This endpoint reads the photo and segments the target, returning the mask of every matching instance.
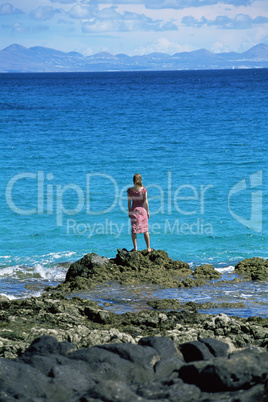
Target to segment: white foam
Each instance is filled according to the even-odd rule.
[[[220,268],[216,268],[217,271],[221,273],[233,273],[234,271],[234,266],[230,266],[232,265]]]
[[[68,261],[69,258],[77,254],[75,251],[64,251],[60,252],[53,252],[46,254],[40,255],[36,255],[29,257],[25,257],[11,256],[7,255],[2,257],[3,265],[0,269],[0,278],[11,278],[17,280],[27,280],[27,278],[39,280],[41,279],[46,280],[61,281],[65,279],[66,273],[66,267],[62,266],[60,262]]]
[[[63,252],[54,252],[46,254],[40,256],[40,258],[44,259],[48,259],[48,261],[54,261],[52,260],[63,258],[70,257],[75,254],[77,253],[73,251],[65,251]]]
[[[0,293],[0,295],[6,297],[10,300],[12,300],[16,299],[16,297],[12,295],[8,295],[4,293]]]
[[[60,281],[65,279],[66,272],[66,268],[56,265],[47,267],[42,264],[38,263],[33,266],[26,266],[16,265],[5,267],[0,269],[0,278],[6,278],[19,279],[19,280],[28,278],[35,278],[40,280],[40,278],[46,280]]]
[[[57,266],[52,267],[48,268],[45,267],[40,264],[36,264],[35,269],[34,271],[39,274],[42,279],[59,281],[65,279],[66,271],[61,268]]]
[[[241,290],[240,291],[236,290],[230,290],[228,291],[224,291],[224,294],[228,296],[230,296],[234,298],[241,298],[245,299],[250,298],[254,296],[253,294],[249,294],[241,293],[240,294]]]
[[[237,293],[237,290],[228,290],[227,292],[227,290],[223,292],[225,295],[232,295],[233,293]]]
[[[15,273],[16,276],[17,274],[17,272],[22,269],[17,265],[13,266],[12,266],[1,268],[0,271],[0,277],[13,277]]]
[[[42,291],[28,291],[16,296],[12,294],[10,294],[0,293],[1,296],[5,296],[6,297],[10,300],[21,299],[23,299],[31,297],[40,297],[42,295]]]
[[[247,294],[241,293],[240,296],[241,298],[245,298],[246,299],[254,296],[251,294]]]

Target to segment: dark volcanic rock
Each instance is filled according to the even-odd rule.
[[[136,313],[115,314],[99,307],[97,303],[78,297],[71,297],[73,291],[90,288],[104,281],[117,281],[125,284],[148,283],[168,287],[199,286],[215,276],[214,267],[200,268],[202,274],[206,272],[206,278],[190,279],[192,272],[187,264],[170,259],[166,253],[160,250],[149,253],[145,251],[132,253],[125,250],[119,250],[115,259],[109,259],[93,254],[89,254],[70,266],[65,283],[55,288],[49,288],[41,297],[18,300],[9,300],[5,297],[0,297],[0,401],[66,401],[70,402],[83,401],[124,401],[128,402],[165,401],[238,401],[243,402],[268,401],[268,351],[268,320],[260,317],[241,318],[218,314],[214,315],[198,314],[196,309],[218,307],[213,304],[181,303],[177,300],[150,301],[151,307],[172,311],[143,310]],[[240,265],[241,273],[249,270],[251,277],[265,270],[267,260],[251,259],[250,264],[244,260]]]
[[[185,382],[197,385],[202,391],[210,392],[225,391],[233,391],[241,389],[248,389],[258,384],[265,384],[268,379],[268,355],[267,351],[262,353],[254,353],[250,354],[246,353],[232,356],[228,359],[220,357],[210,361],[203,361],[191,363],[183,366],[179,371],[180,378]]]
[[[229,346],[228,344],[222,341],[212,338],[200,338],[199,341],[207,346],[207,347],[214,357],[226,357],[228,356]]]
[[[234,271],[237,274],[244,275],[242,276],[246,279],[255,280],[267,281],[268,279],[268,261],[258,257],[253,257],[255,258],[245,259],[237,264]]]
[[[211,338],[201,338],[197,341],[194,341],[185,343],[179,346],[182,353],[185,361],[188,362],[200,360],[209,360],[214,357],[227,357],[228,353],[229,346],[224,342]]]
[[[206,345],[201,342],[197,341],[191,341],[193,342],[188,342],[181,345],[180,344],[180,349],[183,355],[186,362],[188,362],[200,360],[209,360],[214,357],[213,356],[209,349]]]
[[[21,357],[14,360],[0,358],[0,401],[45,401],[56,402],[95,401],[144,402],[151,400],[156,402],[197,401],[267,401],[267,387],[268,353],[256,349],[241,351],[228,357],[213,357],[219,353],[223,353],[222,342],[216,342],[212,339],[204,339],[198,342],[216,353],[210,353],[209,360],[197,361],[190,363],[185,362],[182,356],[175,346],[172,340],[160,337],[151,337],[141,338],[139,344],[105,344],[75,351],[70,343],[59,343],[54,337],[42,336],[35,340]],[[179,345],[182,350],[184,345]]]
[[[59,343],[56,338],[44,335],[42,338],[38,338],[32,342],[32,344],[26,350],[24,353],[24,357],[30,356],[34,354],[35,355],[39,355],[44,356],[53,354],[66,356],[69,352],[73,351],[74,347],[71,343],[67,342],[63,342]]]

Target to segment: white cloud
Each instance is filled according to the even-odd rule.
[[[73,4],[77,2],[73,0],[49,0],[53,3],[57,3],[66,4]]]
[[[164,8],[168,8],[181,9],[193,7],[196,8],[200,7],[216,5],[220,3],[223,4],[237,6],[235,7],[241,6],[245,6],[249,5],[255,1],[253,0],[147,0],[145,4],[146,4],[146,7],[151,8],[155,8],[159,9]]]
[[[118,21],[105,21],[95,20],[93,21],[84,21],[82,24],[82,32],[85,33],[96,33],[113,31],[119,31],[120,29],[120,25],[119,27]]]
[[[268,43],[267,27],[268,19],[268,0],[262,0],[33,0],[2,0],[0,7],[0,17],[4,16],[0,30],[0,43],[2,47],[7,46],[15,41],[24,45],[30,46],[39,44],[61,49],[67,51],[76,50],[89,55],[105,49],[114,54],[123,52],[127,54],[146,54],[156,52],[172,54],[204,48],[214,51],[243,51],[261,42]],[[34,36],[33,32],[41,32]]]
[[[21,14],[23,13],[20,9],[14,8],[15,7],[11,4],[9,3],[5,3],[0,5],[0,15],[10,15]]]
[[[210,50],[217,53],[220,52],[226,52],[233,51],[241,53],[260,43],[268,43],[265,40],[265,34],[267,39],[267,29],[258,26],[248,30],[236,30],[235,36],[233,30],[219,30],[214,34],[215,42],[208,46]]]
[[[165,8],[175,9],[196,8],[221,4],[231,5],[236,7],[243,6],[247,6],[253,3],[256,0],[102,0],[101,3],[107,3],[116,5],[123,4],[143,4],[146,8],[151,9],[167,9]]]
[[[15,33],[22,34],[33,33],[37,33],[46,31],[49,29],[48,26],[44,25],[30,26],[26,26],[23,24],[19,22],[15,22],[12,27],[12,32]]]
[[[96,14],[96,18],[91,18],[93,19],[87,21],[83,21],[82,26],[82,30],[84,33],[95,32],[121,32],[144,31],[162,31],[177,30],[177,26],[171,22],[166,22],[162,20],[154,20],[148,17],[143,14],[138,14],[131,12],[125,12],[122,14],[118,13],[114,7],[112,7],[103,9]]]
[[[70,9],[68,13],[69,17],[76,19],[84,19],[91,18],[95,16],[97,10],[96,7],[86,6],[82,6],[84,5],[77,4]]]
[[[87,48],[83,48],[81,51],[81,53],[85,56],[90,56],[94,54],[93,51],[91,47],[85,47]]]
[[[243,14],[237,14],[233,19],[225,15],[218,16],[213,20],[209,20],[203,16],[198,20],[191,16],[187,16],[183,17],[181,22],[188,27],[200,27],[204,26],[208,27],[212,26],[223,29],[248,29],[254,27],[252,26],[267,24],[268,22],[268,18],[259,16],[253,19],[251,16]]]
[[[60,13],[61,13],[61,11],[48,6],[39,6],[38,8],[30,12],[30,16],[34,19],[39,21],[43,21],[48,20],[54,17],[55,14]]]
[[[28,32],[28,30],[23,24],[16,22],[13,25],[12,30],[13,32],[22,33]]]
[[[56,22],[59,24],[65,25],[69,25],[72,23],[70,21],[62,18],[61,18]]]

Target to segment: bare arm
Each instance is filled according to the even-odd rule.
[[[130,216],[131,202],[131,198],[129,194],[128,195],[128,209],[129,217],[132,217]]]
[[[147,192],[143,195],[145,196],[144,199],[144,206],[146,210],[148,217],[149,219],[150,215],[149,210],[149,205],[148,201]]]

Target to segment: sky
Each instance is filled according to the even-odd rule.
[[[154,52],[163,52],[172,55],[179,52],[196,50],[204,48],[216,53],[233,51],[243,52],[260,43],[268,44],[268,0],[260,0],[135,0],[11,0],[7,2],[0,1],[0,50],[14,43],[27,47],[43,46],[67,52],[76,51],[86,56],[105,51],[115,54],[124,53],[131,56],[148,54]]]

